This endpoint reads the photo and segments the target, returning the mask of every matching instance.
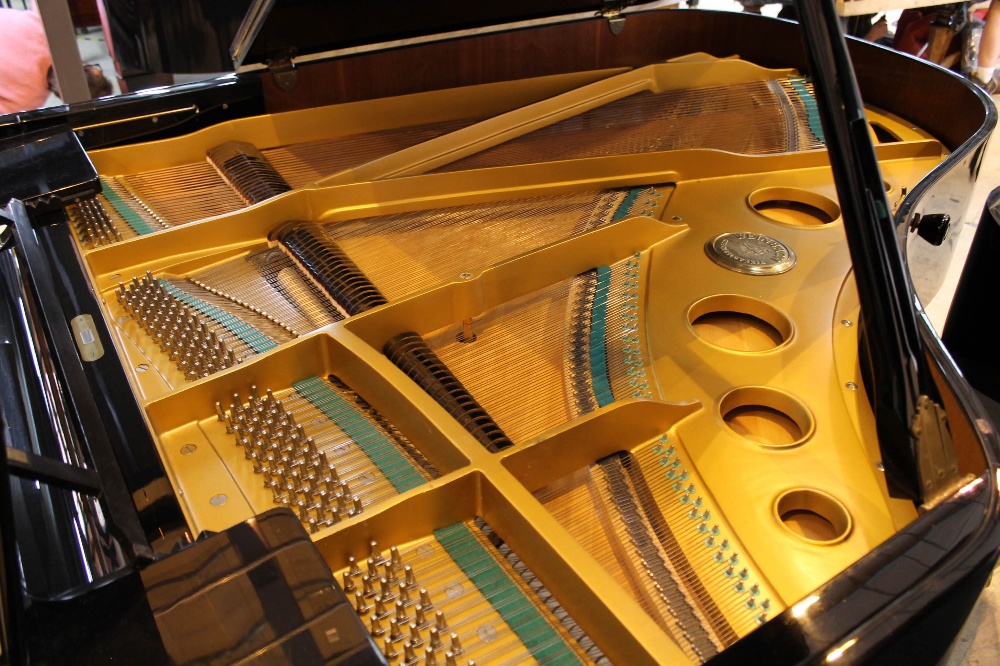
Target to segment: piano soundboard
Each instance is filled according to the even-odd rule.
[[[298,515],[390,664],[704,662],[792,605],[916,518],[914,505],[888,496],[870,408],[858,370],[858,298],[811,85],[798,72],[696,54],[663,64],[420,94],[418,99],[388,99],[239,120],[171,140],[91,152],[105,191],[69,211],[80,250],[120,356],[193,534],[218,531],[279,505]],[[948,153],[939,141],[891,114],[870,107],[869,118],[889,201],[895,203]]]

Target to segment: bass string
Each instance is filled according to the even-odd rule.
[[[172,225],[184,224],[214,216],[241,210],[245,205],[240,195],[229,186],[214,167],[206,161],[133,174],[118,176],[119,180],[135,198],[139,200],[160,218]]]
[[[275,316],[295,331],[299,336],[341,319],[340,313],[322,296],[312,282],[304,278],[291,260],[279,250],[265,249],[221,264],[192,275],[192,280],[207,288],[229,295],[233,301],[246,303]]]
[[[315,181],[343,170],[355,167],[370,161],[462,128],[473,123],[475,119],[465,119],[438,122],[422,125],[381,130],[266,148],[260,151],[293,188],[303,187]]]
[[[783,108],[765,80],[719,86],[654,93],[646,91],[617,100],[547,126],[441,167],[436,171],[447,172],[534,162],[656,151],[702,148],[749,154],[784,152],[789,149]]]
[[[588,220],[613,208],[614,202],[621,201],[625,195],[623,191],[590,191],[578,193],[410,212],[330,223],[323,228],[390,301],[452,279],[465,272],[475,272],[520,254],[569,237],[593,226]]]
[[[457,341],[463,330],[461,322],[427,336],[427,343],[514,442],[519,442],[568,421],[570,416],[561,370],[564,356],[565,312],[572,278],[503,304],[475,319],[472,324],[477,339],[470,344]]]
[[[573,403],[566,381],[566,374],[582,367],[589,370],[589,344],[578,344],[581,337],[572,333],[580,328],[589,329],[591,312],[572,308],[571,295],[580,278],[574,277],[502,304],[473,319],[471,324],[476,337],[474,342],[462,342],[464,323],[456,323],[427,335],[426,342],[514,442],[523,441],[568,421],[587,406]],[[612,300],[617,294],[610,285],[594,288],[594,299]]]
[[[720,575],[725,566],[714,558],[719,549],[705,547],[706,534],[697,529],[701,521],[690,518],[691,504],[681,504],[671,486],[677,481],[667,479],[662,472],[663,468],[658,462],[658,457],[643,448],[634,453],[631,464],[637,464],[663,517],[663,529],[655,528],[654,532],[661,543],[672,542],[676,545],[667,549],[671,560],[688,562],[700,581],[700,586],[687,586],[689,593],[699,600],[699,605],[715,626],[724,627],[729,623],[738,635],[743,635],[756,627],[755,614],[745,607],[746,594],[738,592],[733,586],[734,580]],[[671,537],[667,539],[664,530],[669,530]],[[698,498],[706,491],[699,488]],[[706,525],[711,529],[713,521],[707,521]],[[726,553],[738,555],[734,549]],[[727,636],[728,632],[722,631],[721,636]],[[710,501],[705,506],[712,506]]]

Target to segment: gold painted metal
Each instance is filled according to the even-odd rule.
[[[742,352],[771,351],[791,339],[794,329],[788,317],[769,304],[746,296],[730,294],[719,294],[707,297],[693,304],[688,312],[688,323],[698,336],[710,343],[723,348]]]
[[[102,358],[105,352],[104,347],[91,315],[85,314],[72,318],[70,322],[76,344],[82,360],[86,362],[91,362]]]
[[[89,248],[136,236],[138,228],[121,214],[123,206],[140,219],[139,235],[239,210],[255,202],[241,193],[225,170],[210,157],[218,147],[242,142],[292,187],[302,187],[330,174],[474,122],[614,74],[622,70],[601,70],[415,94],[228,121],[185,136],[135,145],[94,151],[89,154],[104,184],[105,194],[86,204],[68,209],[82,243]],[[95,229],[89,218],[104,218],[103,228]]]
[[[449,525],[486,526],[526,565],[599,649],[616,664],[694,662],[744,636],[860,558],[917,516],[913,504],[888,498],[857,354],[858,306],[842,224],[790,224],[754,210],[754,193],[815,206],[835,220],[835,190],[824,150],[751,156],[697,148],[370,180],[436,168],[478,147],[650,86],[701,87],[775,75],[742,63],[696,58],[612,78],[396,154],[331,186],[302,188],[233,213],[111,243],[101,218],[78,223],[87,273],[192,532],[220,530],[280,503],[296,511],[390,662],[463,663],[486,643],[461,612],[442,609],[447,582],[430,586],[415,553]],[[325,114],[369,109],[368,131],[388,126],[409,100],[383,102],[236,122],[159,144],[144,166],[140,150],[112,149],[94,154],[100,172],[114,175],[204,159],[205,148],[260,131],[257,148],[316,139]],[[308,276],[287,262],[271,231],[291,220],[315,221],[384,293],[387,303],[353,316],[325,314]],[[511,446],[493,454],[382,352],[385,342],[406,331],[421,336],[510,434]],[[332,387],[417,466],[422,481],[399,492],[363,493],[366,483],[383,489],[390,472],[333,460],[343,436],[301,383],[311,377]],[[795,251],[797,264],[781,275],[750,275],[722,269],[704,253],[705,243],[730,231],[771,236]],[[883,177],[894,192],[909,189],[945,155],[940,143],[886,115],[878,118],[903,140],[876,146]],[[611,519],[626,508],[620,480],[659,509],[640,516],[661,566],[627,556],[629,526]],[[258,346],[207,373],[190,373],[169,357],[183,335],[183,347]],[[687,641],[653,580],[667,571],[678,581],[708,642]],[[603,345],[611,400],[573,401],[578,374],[592,382],[590,361]],[[600,323],[581,314],[596,284],[606,291],[605,337],[599,336]],[[496,228],[447,216],[459,211],[508,211]],[[447,95],[425,94],[427,118],[444,119]],[[554,91],[537,82],[518,98],[524,104]],[[469,581],[442,557],[443,581]],[[561,212],[591,206],[579,229]],[[530,198],[538,216],[508,213]],[[512,561],[502,554],[496,565],[514,577]],[[446,219],[445,227],[423,226],[425,218]],[[455,227],[455,245],[436,246]],[[569,648],[586,660],[593,655],[578,644]],[[506,638],[502,617],[489,625]]]

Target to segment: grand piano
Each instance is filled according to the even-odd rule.
[[[997,112],[988,96],[947,70],[840,34],[832,3],[800,2],[801,24],[743,14],[645,8],[628,2],[374,3],[263,0],[253,3],[233,46],[236,75],[0,119],[3,214],[0,319],[3,330],[3,658],[12,663],[464,664],[469,663],[933,663],[945,654],[997,560],[999,440],[987,413],[924,317],[920,304],[938,288]]]

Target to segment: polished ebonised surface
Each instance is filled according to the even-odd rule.
[[[5,174],[0,187],[0,203],[5,204],[10,198],[17,198],[30,208],[37,212],[60,209],[65,201],[70,201],[74,198],[92,196],[98,192],[97,173],[75,135],[68,127],[55,127],[8,139],[0,139],[0,169]]]
[[[237,64],[264,63],[291,49],[295,56],[485,27],[578,14],[598,15],[604,10],[644,4],[651,0],[619,0],[615,3],[596,0],[509,0],[503,2],[476,3],[459,0],[436,0],[432,2],[412,2],[405,0],[382,0],[366,3],[332,2],[328,0],[255,0],[247,16],[252,19],[244,28],[233,46]]]
[[[101,10],[106,38],[124,91],[130,91],[173,82],[172,74],[231,72],[234,65],[227,51],[252,0],[214,0],[210,2],[195,0],[102,0]]]

